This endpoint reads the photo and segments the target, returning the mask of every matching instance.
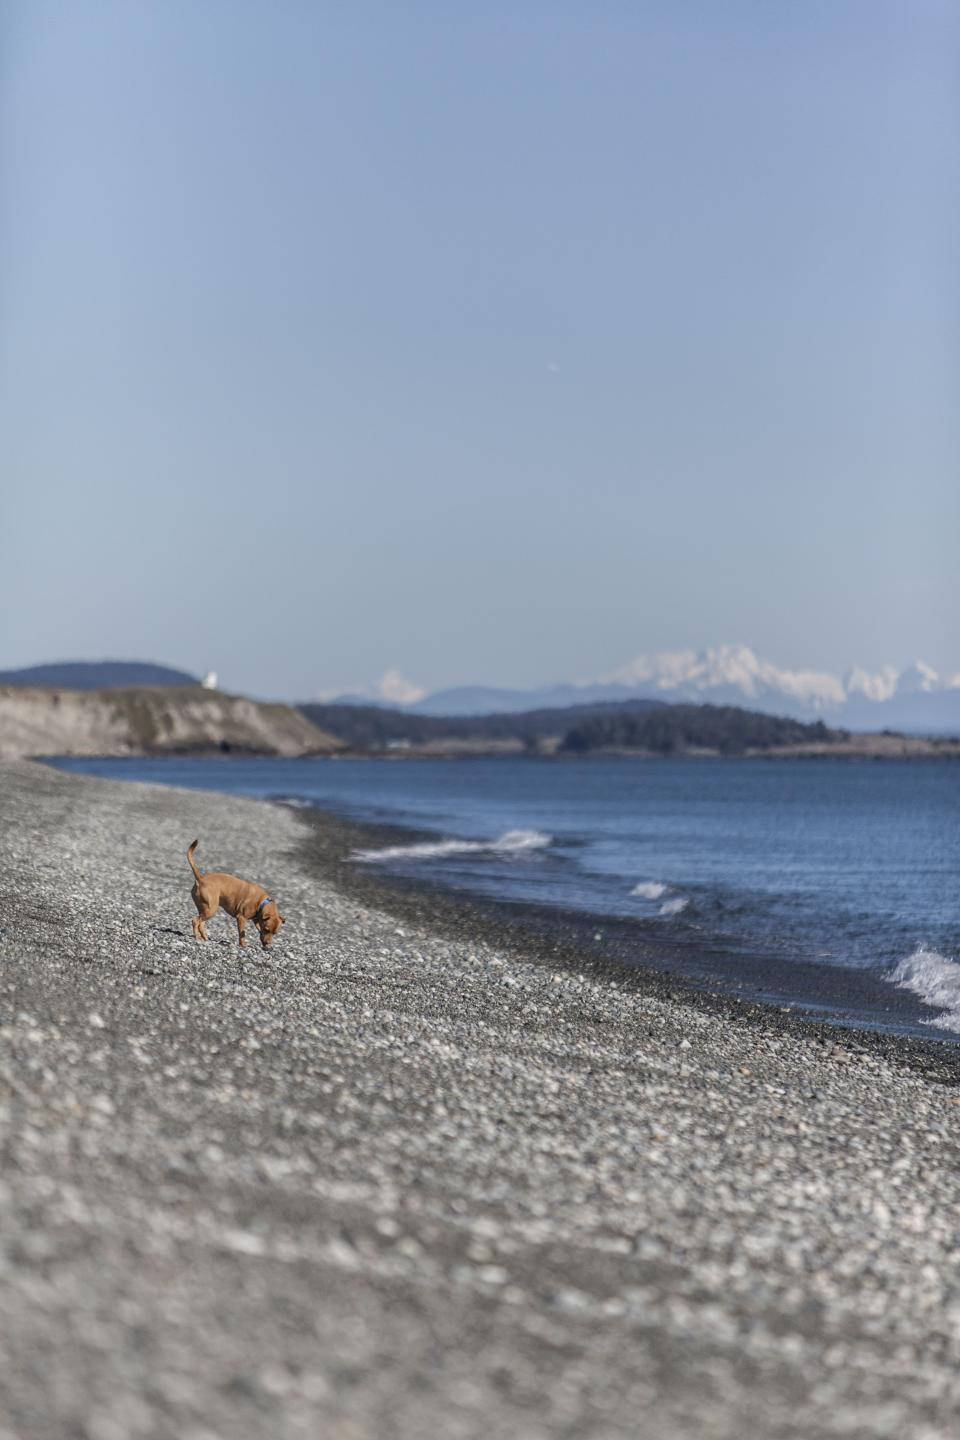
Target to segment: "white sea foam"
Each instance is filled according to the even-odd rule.
[[[404,859],[435,859],[460,854],[492,853],[497,854],[512,854],[544,848],[550,844],[552,837],[535,830],[511,830],[492,841],[446,840],[420,842],[408,845],[399,845],[370,850],[360,850],[353,852],[351,859],[365,863]]]
[[[667,888],[665,884],[653,881],[645,881],[639,883],[632,889],[630,893],[641,898],[651,900],[655,900],[661,897],[665,892]]]
[[[926,1004],[939,1010],[940,1014],[925,1023],[960,1033],[960,964],[921,945],[908,957],[899,963],[888,978],[895,985],[913,992]]]
[[[680,896],[665,901],[659,908],[658,915],[662,917],[670,917],[678,914],[687,908],[689,901],[687,897]]]

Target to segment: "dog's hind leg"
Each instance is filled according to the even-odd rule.
[[[216,913],[217,906],[204,898],[199,885],[194,885],[191,894],[199,914],[192,918],[192,926],[195,939],[205,941],[209,939],[206,929],[205,922]]]

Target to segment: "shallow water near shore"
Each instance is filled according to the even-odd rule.
[[[656,949],[666,966],[720,988],[833,1014],[849,1023],[908,1033],[960,1034],[960,922],[956,886],[960,857],[960,767],[936,760],[888,763],[591,759],[581,761],[305,759],[174,757],[155,759],[67,759],[54,762],[71,771],[272,798],[331,811],[368,825],[400,826],[412,835],[374,835],[354,850],[352,864],[374,876],[468,893],[480,899],[579,916],[585,935],[596,925],[615,942],[617,960],[629,964],[632,936],[647,958]]]

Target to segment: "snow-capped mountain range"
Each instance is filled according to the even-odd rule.
[[[892,728],[931,733],[956,732],[960,727],[960,674],[942,675],[920,659],[901,669],[890,665],[873,672],[854,665],[843,675],[817,670],[789,670],[762,659],[744,644],[642,655],[596,680],[559,684],[528,691],[471,685],[428,693],[395,670],[388,671],[377,685],[361,695],[340,696],[342,700],[374,702],[431,715],[510,712],[599,701],[643,698],[732,705],[804,719],[822,718],[829,724],[861,730]]]

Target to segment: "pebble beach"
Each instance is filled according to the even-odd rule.
[[[833,1029],[776,1011],[703,995],[651,970],[625,971],[455,901],[392,894],[344,862],[352,837],[338,821],[262,801],[71,776],[32,762],[0,763],[4,905],[0,926],[0,1440],[252,1440],[256,1438],[528,1440],[820,1440],[950,1440],[960,1431],[960,1046]],[[267,885],[289,921],[270,953],[237,947],[234,923],[219,916],[206,946],[193,942],[186,846],[197,835],[201,868],[229,870]]]

